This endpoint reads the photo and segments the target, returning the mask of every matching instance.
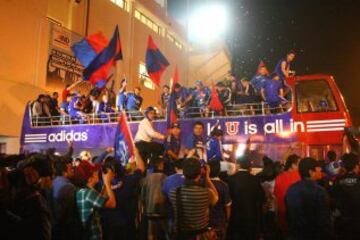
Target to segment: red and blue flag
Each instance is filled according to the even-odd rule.
[[[167,106],[167,110],[166,115],[167,113],[166,119],[167,123],[167,127],[168,131],[171,127],[171,125],[177,121],[176,108],[176,98],[174,89],[175,84],[178,83],[178,68],[176,65],[173,81],[171,85],[171,89],[169,101]]]
[[[92,84],[98,86],[104,86],[106,83],[108,77],[108,73],[111,67],[114,65],[115,61],[122,59],[122,54],[121,45],[118,26],[116,27],[112,38],[109,43],[105,36],[100,32],[89,36],[85,38],[71,47],[77,58],[78,58],[85,68],[83,75],[84,80],[88,80]]]
[[[151,36],[149,34],[148,41],[148,45],[146,53],[146,66],[147,72],[150,78],[153,82],[155,84],[160,87],[161,76],[165,70],[168,65],[169,67],[169,63],[168,61],[163,55],[155,44]]]
[[[115,152],[115,160],[118,161],[124,166],[128,163],[130,158],[134,155],[133,143],[131,133],[129,130],[125,112],[123,111],[120,116],[119,119],[118,125],[116,130],[114,146]]]

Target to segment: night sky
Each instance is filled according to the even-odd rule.
[[[280,57],[285,55],[288,50],[294,50],[298,53],[295,61],[292,65],[292,69],[296,71],[296,75],[323,73],[334,75],[337,84],[342,92],[355,125],[360,126],[360,4],[360,0],[235,0],[189,0],[190,12],[198,6],[210,2],[223,2],[228,5],[231,10],[229,14],[231,27],[228,31],[227,42],[233,58],[232,70],[238,78],[246,76],[251,78],[254,73],[261,58],[272,72]],[[168,0],[169,13],[181,21],[186,14],[186,0]]]

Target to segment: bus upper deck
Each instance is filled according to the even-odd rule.
[[[296,146],[295,151],[301,155],[316,155],[323,156],[325,150],[331,148],[341,153],[344,134],[344,128],[352,125],[351,120],[343,99],[332,77],[328,75],[309,75],[305,76],[297,76],[287,79],[287,83],[291,91],[288,104],[282,107],[272,108],[265,102],[250,104],[231,105],[226,107],[224,116],[218,116],[214,111],[200,112],[196,108],[187,110],[189,114],[179,120],[183,139],[192,133],[192,125],[197,121],[202,121],[205,126],[207,135],[214,124],[219,124],[224,131],[223,143],[228,146],[231,151],[237,154],[244,148],[244,143],[249,148],[274,157],[283,153],[291,146]],[[61,151],[66,148],[68,140],[73,140],[80,149],[88,149],[96,151],[113,145],[118,113],[111,113],[99,116],[94,114],[87,115],[86,121],[81,121],[67,117],[41,118],[33,118],[27,107],[24,117],[21,141],[22,151],[34,151],[54,147]],[[133,137],[137,130],[137,124],[143,117],[141,113],[133,114],[129,112],[127,117]],[[155,128],[164,133],[166,132],[166,120],[161,118],[155,121]],[[275,144],[278,151],[273,152]]]

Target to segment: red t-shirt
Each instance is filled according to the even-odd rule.
[[[286,217],[285,196],[289,187],[301,179],[298,171],[296,170],[291,170],[289,171],[285,171],[275,178],[274,194],[276,197],[278,205],[278,209],[279,223],[282,230],[286,230],[287,228]]]
[[[67,97],[70,92],[66,87],[62,92],[62,102],[65,102]]]

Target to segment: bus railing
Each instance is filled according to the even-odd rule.
[[[286,105],[288,106],[281,106],[272,108],[265,102],[254,104],[238,104],[225,106],[223,111],[216,111],[212,110],[207,107],[202,108],[200,107],[189,107],[177,112],[179,119],[206,118],[231,117],[240,116],[256,116],[263,115],[278,114],[290,111],[291,102]],[[117,123],[121,112],[103,113],[98,114],[94,113],[86,114],[83,113],[76,117],[71,117],[70,115],[66,115],[46,117],[31,116],[31,110],[30,113],[31,123],[33,127],[55,126],[83,124],[102,124]],[[127,121],[130,122],[135,122],[140,121],[144,118],[144,114],[140,111],[126,111]],[[156,121],[159,120],[165,119],[166,113],[158,114]]]

